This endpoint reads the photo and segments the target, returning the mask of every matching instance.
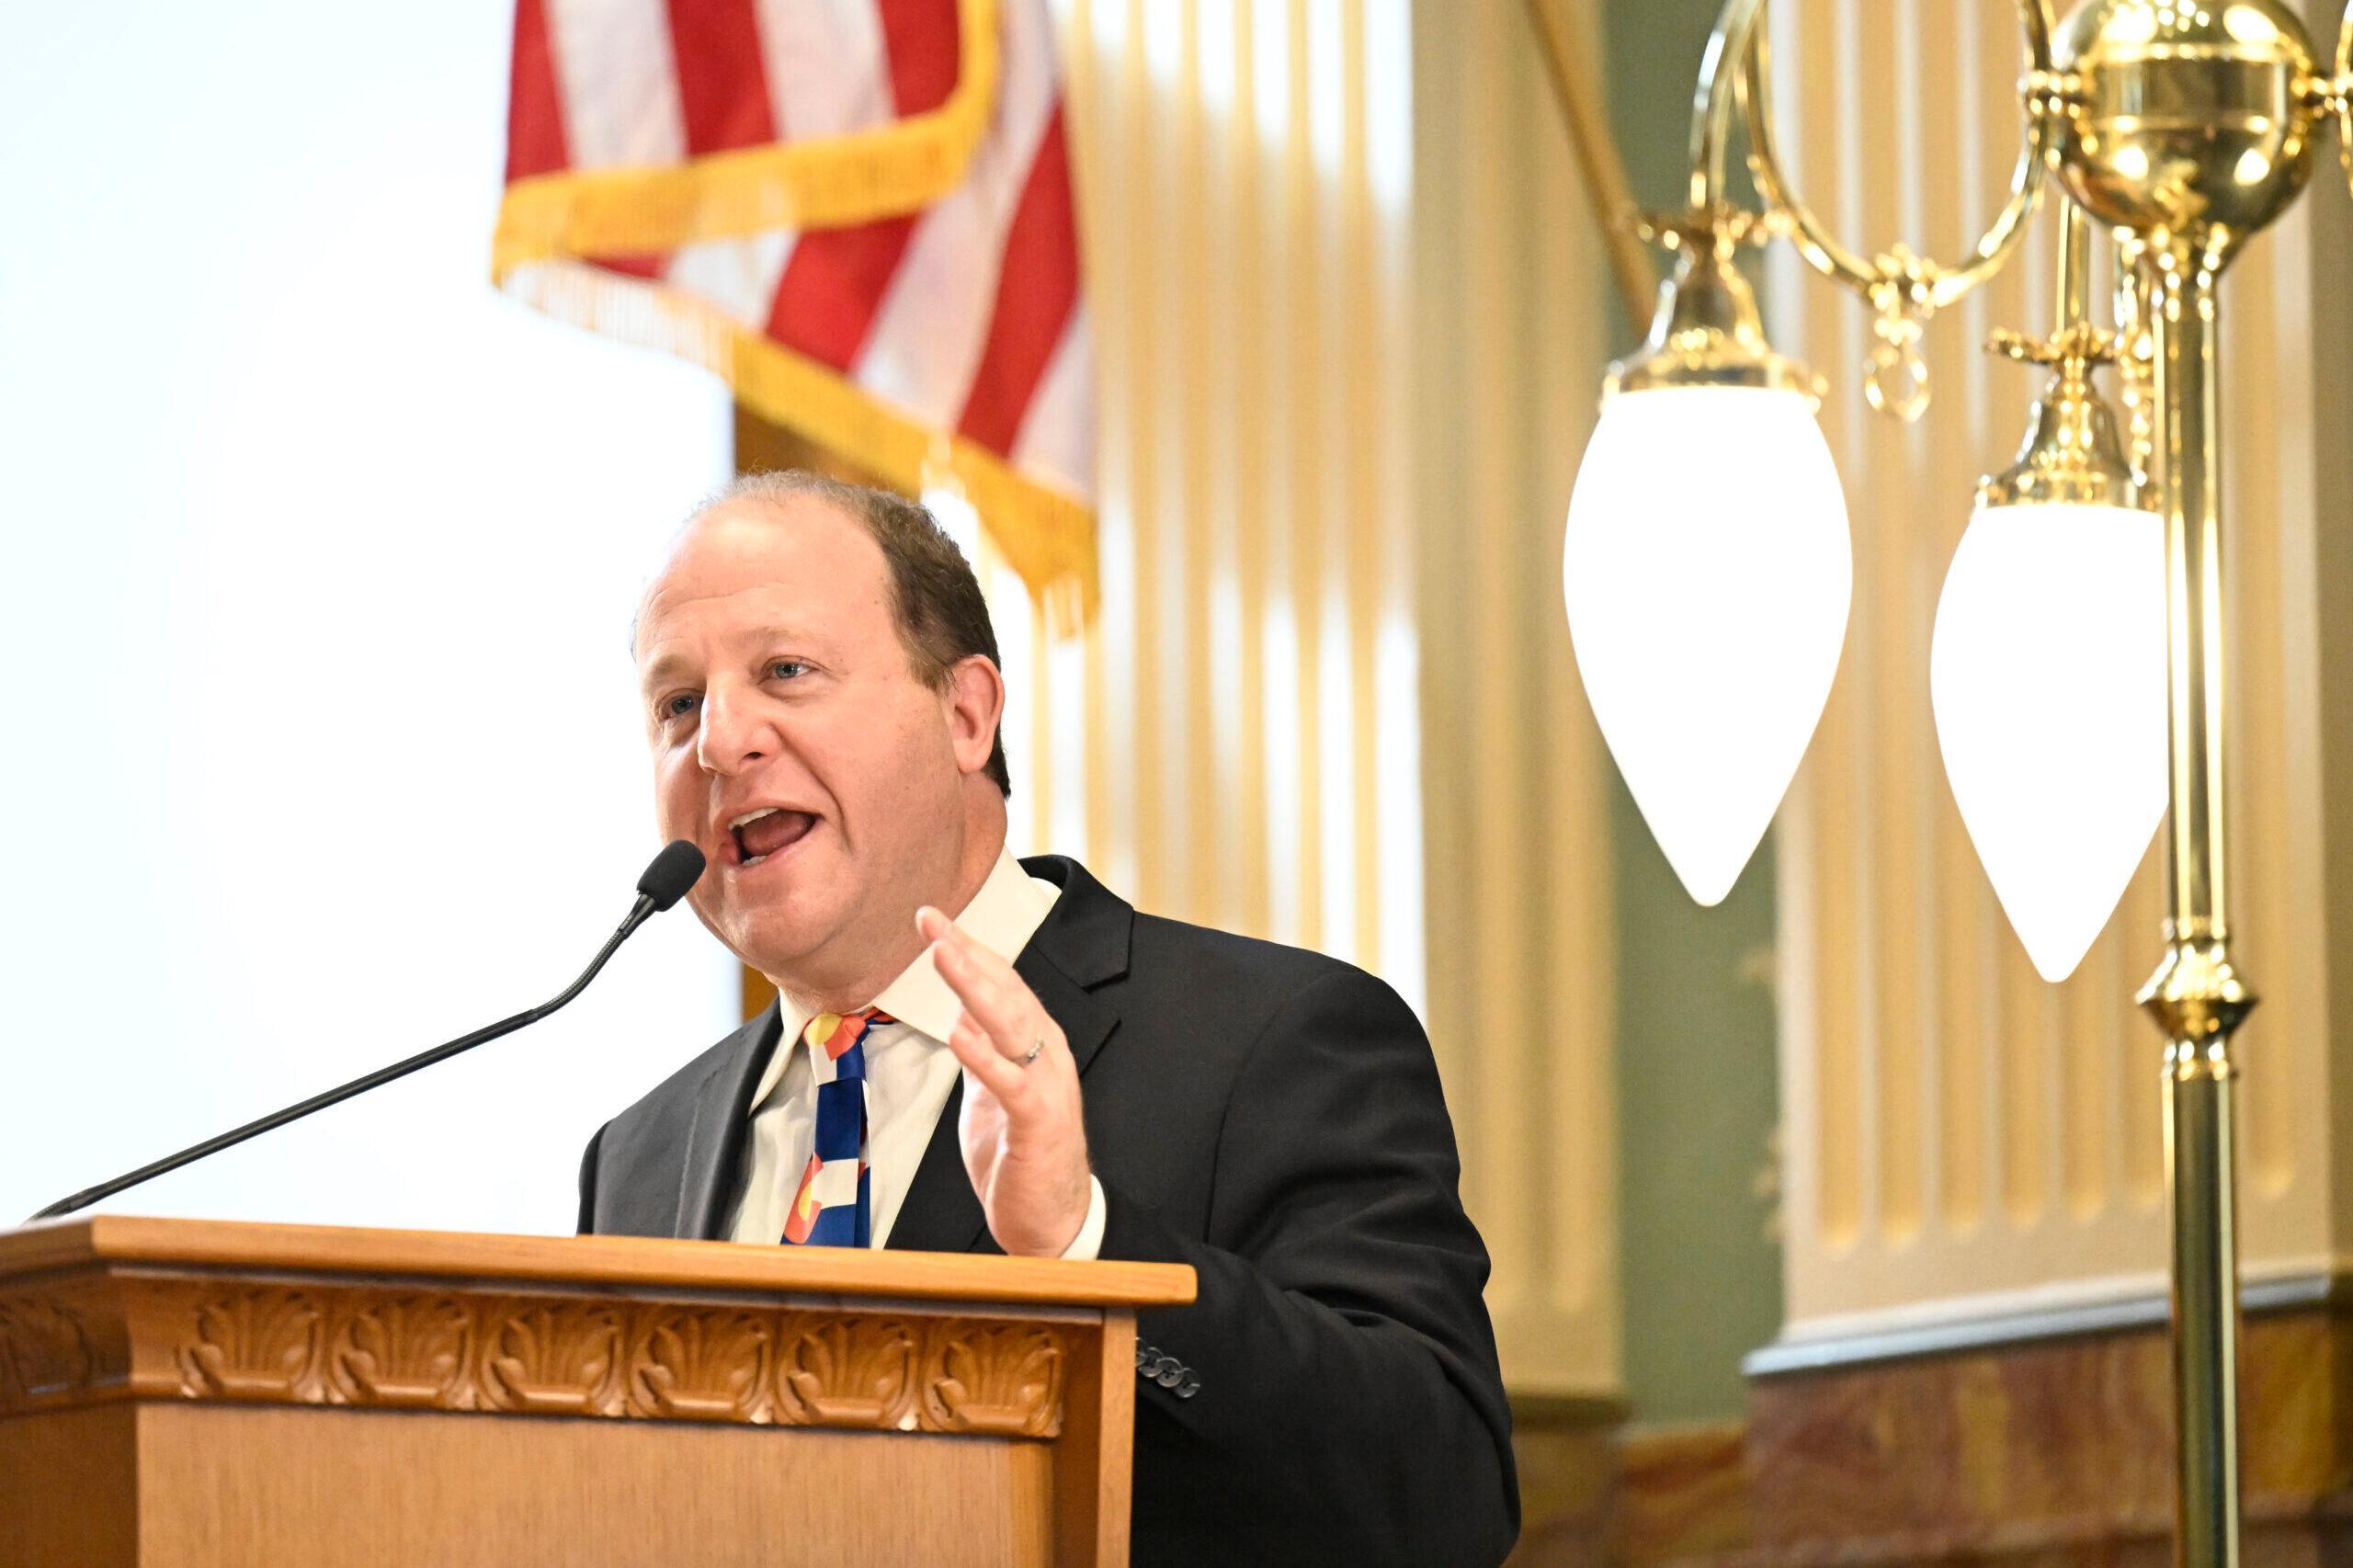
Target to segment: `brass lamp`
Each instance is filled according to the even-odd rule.
[[[2088,321],[2088,233],[2081,210],[2065,201],[2058,287],[2063,324],[2048,341],[2004,331],[1991,344],[1995,353],[2052,369],[2016,463],[1980,483],[1976,508],[1949,568],[1935,620],[1930,665],[1931,697],[1946,772],[1961,815],[2003,907],[2040,974],[2054,983],[2071,974],[2112,913],[2165,814],[2165,610],[2163,531],[2127,459],[2114,415],[2093,384],[2093,370],[2118,358],[2119,337]]]
[[[1563,581],[1569,627],[1593,712],[1646,822],[1688,892],[1705,906],[1722,901],[1759,843],[1825,706],[1846,629],[1853,574],[1845,504],[1828,447],[1815,420],[1819,381],[1767,343],[1754,294],[1733,261],[1738,245],[1765,233],[1750,217],[1720,202],[1721,148],[1704,108],[1689,212],[1645,230],[1678,255],[1677,273],[1663,286],[1647,343],[1610,371],[1603,410],[1579,472],[1563,538]]]
[[[2056,26],[2048,0],[2018,0],[2029,58],[2019,163],[2002,214],[1962,260],[1944,265],[1895,245],[1870,259],[1846,249],[1791,191],[1775,147],[1760,0],[1726,0],[1699,76],[1689,211],[1658,229],[1684,253],[1643,357],[1620,369],[1579,478],[1564,573],[1580,662],[1603,732],[1672,859],[1676,851],[1630,756],[1604,710],[1622,652],[1579,627],[1579,607],[1673,597],[1633,571],[1711,581],[1715,563],[1580,539],[1606,528],[1640,531],[1652,523],[1628,503],[1624,407],[1667,390],[1793,388],[1794,373],[1767,348],[1727,258],[1737,236],[1786,233],[1806,262],[1870,302],[1878,338],[1865,390],[1881,411],[1916,419],[1929,392],[1916,345],[1928,320],[2006,264],[2051,180],[2114,240],[2123,331],[2102,335],[2086,322],[2084,220],[2067,212],[2065,320],[2048,342],[2008,336],[1997,347],[2052,369],[2019,462],[1988,481],[1944,592],[1930,672],[1949,778],[2006,910],[2045,973],[2071,969],[2145,843],[2161,770],[2169,904],[2164,960],[2138,999],[2164,1028],[2174,1366],[2178,1425],[2177,1562],[2203,1568],[2236,1563],[2240,1549],[2232,1034],[2255,1004],[2231,953],[2227,892],[2220,409],[2216,375],[2220,276],[2246,241],[2290,206],[2312,172],[2316,128],[2339,119],[2353,174],[2353,11],[2345,17],[2333,73],[2319,63],[2301,20],[2279,0],[2090,0]],[[2092,795],[2119,823],[2068,891],[2031,885],[1995,846],[2054,828],[2028,798],[2002,798],[1961,760],[1984,749],[1967,733],[2001,697],[2001,659],[2056,682],[2041,718],[2109,729],[2120,771]],[[1718,405],[1680,437],[1715,469],[1763,444],[1762,402]],[[1680,790],[1689,813],[1754,814],[1730,770],[1687,757],[1681,780],[1646,786],[1654,796]],[[1718,193],[1734,108],[1742,108],[1764,215],[1729,213]],[[2145,454],[2128,453],[2092,384],[2095,366],[2117,360],[2148,424]],[[2097,599],[2112,626],[2101,647],[2062,648],[2035,637]],[[1653,490],[1677,435],[1665,414],[1643,435]],[[1688,622],[1703,645],[1755,634],[1733,606],[1715,627]],[[1710,721],[1697,687],[1662,692],[1687,706],[1655,727]],[[1749,518],[1759,485],[1711,492],[1727,518]],[[1824,618],[1810,608],[1782,654],[1800,664]],[[2006,595],[2009,617],[1986,613],[1984,600]],[[2006,703],[2013,749],[2022,703]]]

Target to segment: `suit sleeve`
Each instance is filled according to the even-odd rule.
[[[596,1233],[595,1203],[597,1163],[600,1144],[606,1128],[600,1127],[585,1146],[579,1175],[579,1201],[576,1232],[584,1235]]]
[[[1199,1486],[1199,1495],[1166,1497],[1157,1513],[1211,1522],[1243,1503],[1253,1517],[1289,1521],[1283,1560],[1302,1562],[1496,1564],[1507,1552],[1519,1527],[1509,1419],[1483,1292],[1489,1259],[1458,1198],[1459,1161],[1430,1049],[1416,1017],[1391,988],[1361,971],[1343,969],[1313,983],[1279,1007],[1240,1068],[1220,1132],[1207,1244],[1177,1234],[1152,1210],[1111,1188],[1102,1257],[1190,1264],[1200,1282],[1195,1304],[1139,1314],[1139,1420],[1171,1423],[1198,1460],[1158,1476],[1139,1470],[1136,1486]]]

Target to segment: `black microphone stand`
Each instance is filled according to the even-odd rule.
[[[675,901],[642,892],[628,916],[576,980],[558,995],[540,1005],[216,1136],[165,1157],[51,1203],[29,1217],[28,1222],[69,1214],[141,1184],[501,1037],[549,1016],[574,999],[591,982],[622,942],[655,912]]]

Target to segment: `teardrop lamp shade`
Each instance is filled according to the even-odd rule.
[[[2117,506],[2029,504],[1978,508],[1961,540],[1942,588],[1930,652],[1931,698],[1947,777],[1963,821],[2002,906],[2040,975],[2055,983],[2072,973],[2109,920],[2163,819],[2165,808],[2165,585],[2161,520],[2154,514]]]
[[[1842,491],[1810,400],[1793,390],[1683,385],[1619,392],[1607,403],[1581,465],[1567,517],[1563,585],[1574,652],[1594,716],[1641,812],[1688,893],[1703,906],[1720,903],[1754,853],[1797,767],[1826,702],[1844,640],[1853,566]]]

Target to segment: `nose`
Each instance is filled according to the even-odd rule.
[[[706,694],[697,738],[697,761],[707,772],[729,777],[774,754],[781,745],[772,722],[764,715],[757,693],[736,686],[715,683]]]

